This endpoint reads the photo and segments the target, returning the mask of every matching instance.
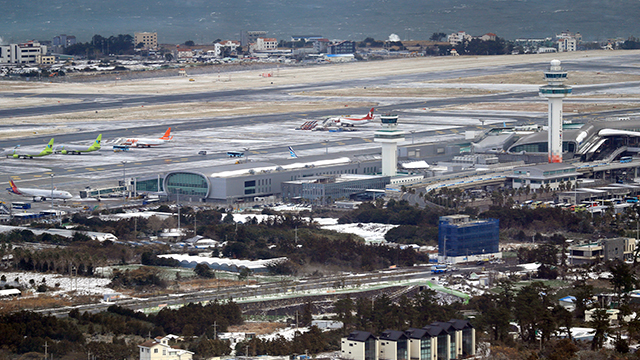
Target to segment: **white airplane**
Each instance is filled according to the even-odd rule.
[[[37,150],[21,149],[19,145],[12,149],[6,150],[1,155],[10,158],[10,157],[17,158],[28,158],[39,157],[49,155],[53,153],[52,146],[53,148],[54,138],[52,138],[47,145],[44,150],[38,151]]]
[[[172,140],[173,136],[170,135],[171,129],[170,126],[163,136],[159,138],[129,138],[120,144],[122,145],[126,145],[140,147],[145,147],[158,146],[166,143]]]
[[[71,199],[73,196],[68,192],[64,191],[52,190],[36,189],[22,188],[18,188],[12,180],[10,180],[10,185],[11,187],[7,189],[10,193],[26,197],[32,197],[34,202],[37,201],[45,201],[48,199],[62,199],[66,201],[66,199]]]
[[[374,108],[370,108],[372,109],[363,117],[359,118],[351,116],[341,116],[336,118],[332,118],[333,122],[339,125],[344,126],[352,126],[363,125],[369,123],[374,118],[373,113],[374,115]]]
[[[100,143],[101,143],[102,134],[99,134],[98,136],[91,146],[85,147],[87,146],[69,145],[64,144],[60,145],[56,145],[54,148],[54,153],[69,154],[80,154],[86,152],[91,152],[99,150],[101,147]]]

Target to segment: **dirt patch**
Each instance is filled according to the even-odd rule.
[[[98,296],[73,296],[73,300],[67,297],[55,296],[41,294],[38,296],[18,297],[13,299],[0,301],[0,313],[14,312],[25,309],[34,310],[38,309],[53,308],[74,305],[96,303],[98,302],[99,298]]]
[[[545,102],[532,103],[516,102],[508,102],[506,103],[474,103],[456,106],[447,107],[441,108],[447,110],[484,110],[507,111],[538,112],[548,112],[548,104]],[[567,102],[563,103],[563,113],[587,113],[614,110],[638,108],[638,104],[613,104],[607,103],[603,104],[595,103],[568,103]]]
[[[242,325],[233,325],[228,327],[228,332],[245,332],[254,333],[257,335],[264,335],[273,333],[288,326],[282,323],[268,322],[246,322]]]
[[[543,72],[539,71],[535,72],[528,72],[505,74],[473,77],[434,81],[429,83],[452,83],[475,84],[505,84],[542,85],[546,83]],[[592,72],[568,71],[567,81],[565,83],[568,85],[584,85],[599,84],[640,81],[640,75],[636,75],[615,73]]]

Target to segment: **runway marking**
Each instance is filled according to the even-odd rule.
[[[373,140],[365,138],[362,139],[366,142],[370,142],[368,143],[373,142]]]
[[[20,176],[12,176],[10,177],[14,180],[21,180]]]
[[[450,131],[454,133],[458,133],[460,131],[455,129],[450,129]]]
[[[168,162],[172,162],[172,160],[170,159],[166,159],[163,161]]]
[[[84,168],[87,170],[91,171],[95,171],[95,169],[93,168]]]
[[[44,175],[33,175],[34,178],[40,178]]]
[[[482,129],[484,128],[480,126],[476,126],[477,129]]]
[[[446,133],[442,131],[436,131],[437,135],[438,134],[444,135]]]
[[[137,165],[142,165],[142,163],[138,162],[133,164]]]
[[[122,167],[124,165],[120,164],[115,165],[118,167]]]
[[[343,142],[337,142],[338,145],[344,145],[342,146],[347,145]]]
[[[102,171],[106,169],[103,168],[98,168],[95,170]]]
[[[68,169],[67,172],[75,172],[75,170],[73,169]]]
[[[186,158],[182,158],[179,160],[183,161],[187,161],[190,159]],[[142,165],[140,163],[137,164]]]

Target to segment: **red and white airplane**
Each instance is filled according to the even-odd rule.
[[[16,184],[10,179],[10,188],[7,188],[8,192],[17,195],[25,197],[32,197],[34,202],[37,201],[45,201],[48,199],[62,199],[65,201],[73,197],[70,193],[66,191],[38,189],[26,188],[18,188]]]
[[[162,145],[172,140],[173,136],[170,135],[171,129],[170,126],[161,138],[128,138],[120,145],[126,145],[140,147],[146,147],[157,146]]]
[[[339,125],[344,126],[354,126],[363,125],[368,123],[374,119],[374,108],[371,109],[364,117],[358,118],[351,116],[341,116],[336,118],[332,118],[333,122]]]

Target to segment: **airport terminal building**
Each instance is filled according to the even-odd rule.
[[[155,176],[135,179],[134,186],[137,193],[148,193],[165,192],[170,199],[180,198],[190,202],[219,202],[223,203],[252,202],[262,197],[283,195],[283,183],[304,179],[331,178],[325,183],[334,183],[343,176],[371,175],[367,177],[351,177],[357,186],[351,186],[349,191],[342,190],[338,193],[331,190],[324,190],[325,194],[331,193],[334,200],[364,191],[368,188],[384,189],[385,185],[389,183],[389,177],[374,176],[381,171],[381,159],[379,155],[355,155],[332,158],[322,155],[291,159],[279,159],[266,162],[245,162],[233,164],[173,171]]]

